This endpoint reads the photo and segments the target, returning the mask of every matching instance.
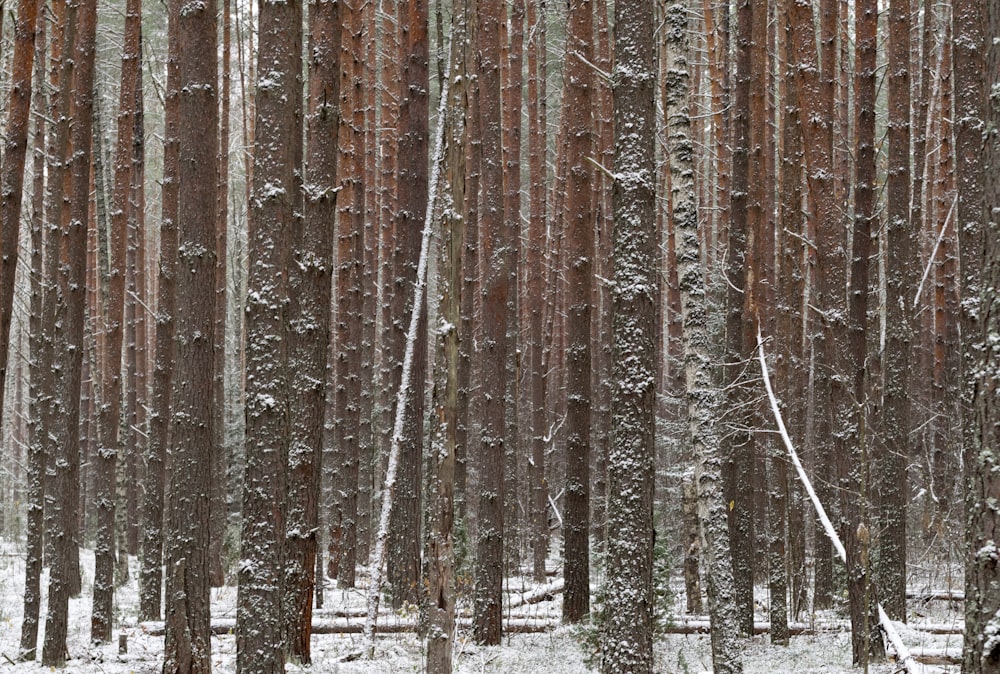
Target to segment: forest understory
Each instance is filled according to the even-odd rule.
[[[538,585],[528,577],[511,577],[505,584],[504,605],[525,603],[505,611],[506,625],[518,625],[506,633],[500,646],[476,646],[468,622],[459,625],[455,638],[454,671],[461,674],[575,674],[596,671],[596,633],[591,625],[561,626],[561,582]],[[361,569],[358,588],[339,590],[334,579],[327,578],[323,609],[315,609],[311,665],[287,664],[287,672],[322,672],[326,674],[394,674],[425,672],[425,642],[412,627],[418,618],[416,606],[398,611],[382,611],[378,627],[387,631],[378,637],[374,658],[365,658],[362,628],[365,608],[367,573]],[[67,671],[82,674],[160,674],[163,663],[163,623],[138,621],[137,559],[129,559],[130,578],[117,589],[115,611],[117,627],[110,643],[95,645],[90,639],[90,593],[93,580],[93,551],[82,550],[83,595],[70,600]],[[765,632],[743,641],[743,664],[746,674],[836,674],[862,671],[851,665],[850,631],[845,605],[792,621],[793,635],[788,646],[772,646]],[[900,627],[903,639],[917,660],[916,671],[922,674],[953,674],[959,672],[963,623],[963,602],[941,598],[962,593],[947,586],[949,575],[943,566],[934,565],[910,582],[913,612],[908,624]],[[706,674],[712,670],[707,616],[686,616],[683,579],[670,577],[672,615],[659,617],[660,627],[654,645],[655,671],[682,674]],[[52,671],[38,662],[17,662],[24,575],[24,547],[4,540],[0,547],[0,672],[14,674],[40,674]],[[212,667],[215,674],[235,673],[235,642],[236,588],[230,584],[212,591]],[[891,656],[889,661],[869,667],[872,674],[892,674],[901,670]],[[760,602],[755,615],[758,630],[767,624],[766,604]],[[470,616],[469,596],[459,601],[458,614]],[[766,597],[766,587],[757,589],[760,597]],[[127,652],[120,650],[124,638]]]

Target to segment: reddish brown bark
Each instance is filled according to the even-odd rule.
[[[503,15],[503,3],[498,0],[480,0],[477,10],[478,18],[476,41],[478,48],[479,124],[482,168],[480,186],[482,209],[479,213],[479,243],[481,314],[481,337],[479,353],[480,395],[491,403],[483,406],[481,439],[477,457],[480,479],[477,519],[474,613],[474,635],[477,642],[486,645],[498,645],[501,635],[501,593],[504,529],[503,440],[507,413],[504,388],[507,347],[506,338],[512,240],[505,228],[502,196],[503,184],[501,121],[502,117],[500,68],[501,56],[500,22]]]
[[[14,30],[14,51],[10,77],[10,96],[7,113],[7,125],[2,167],[0,171],[0,344],[5,345],[0,350],[0,403],[4,397],[2,391],[6,377],[10,328],[17,263],[21,205],[29,126],[29,114],[32,97],[32,84],[37,16],[39,0],[19,0],[17,18]]]

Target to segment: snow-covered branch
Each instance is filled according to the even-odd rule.
[[[785,426],[776,396],[773,391],[765,358],[762,336],[758,327],[757,343],[759,360],[764,384],[779,432],[799,476],[813,504],[824,529],[842,561],[847,562],[846,550],[816,493],[804,469]],[[878,610],[880,623],[897,654],[898,660],[910,674],[915,674],[915,661],[902,641],[891,620],[879,603]]]

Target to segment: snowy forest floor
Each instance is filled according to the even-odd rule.
[[[114,643],[95,647],[89,640],[90,609],[93,574],[93,551],[82,551],[83,595],[70,603],[69,663],[66,671],[84,674],[158,674],[162,665],[163,636],[154,635],[156,623],[137,624],[137,567],[133,558],[129,581],[116,592],[116,626]],[[596,643],[593,633],[579,627],[558,627],[538,633],[506,635],[500,647],[474,646],[469,629],[458,630],[454,670],[461,673],[548,674],[573,674],[597,670],[588,666],[588,644]],[[849,635],[841,613],[833,611],[816,616],[813,633],[793,636],[789,647],[772,647],[766,634],[745,642],[744,669],[747,674],[835,673],[861,671],[851,667]],[[312,636],[313,667],[288,666],[287,671],[341,674],[423,673],[423,643],[414,632],[380,635],[374,661],[354,659],[363,647],[361,634],[319,634]],[[37,663],[16,663],[23,605],[24,553],[13,545],[0,543],[0,672],[15,674],[38,674],[51,671]],[[910,625],[900,626],[903,640],[914,654],[960,654],[961,634],[931,634],[928,626],[961,628],[962,610],[961,602],[931,601],[912,604]],[[708,634],[661,634],[656,641],[657,672],[699,674],[712,671]],[[353,615],[365,606],[362,590],[341,591],[334,588],[325,593],[325,607],[317,612],[316,621],[336,622],[336,613]],[[512,610],[527,621],[559,623],[561,594],[553,593],[551,599]],[[223,674],[235,671],[235,637],[230,633],[213,637],[213,672]],[[213,622],[235,620],[236,588],[226,587],[213,590]],[[379,624],[398,627],[415,619],[414,611],[383,614]],[[920,665],[922,674],[958,673],[958,666]],[[870,669],[873,674],[888,674],[900,671],[900,665],[889,662]],[[508,585],[512,596],[532,589],[530,582],[520,586],[513,581]],[[126,634],[128,654],[119,654],[118,634]],[[683,596],[676,597],[676,615],[682,616]],[[42,630],[47,605],[42,601]],[[346,619],[359,625],[363,618]],[[47,588],[47,570],[41,585]]]

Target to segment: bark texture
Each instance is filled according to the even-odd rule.
[[[213,373],[216,205],[218,131],[217,64],[216,59],[217,25],[215,0],[182,6],[177,10],[178,40],[178,184],[186,187],[178,193],[177,220],[177,257],[174,270],[176,297],[174,345],[174,368],[172,380],[165,544],[166,586],[166,628],[164,674],[208,674],[211,670],[210,618],[209,529],[213,434]]]
[[[655,216],[655,68],[652,3],[640,1],[615,3],[614,123],[616,128],[613,200],[615,269],[612,299],[612,431],[608,465],[607,541],[608,571],[601,651],[602,672],[652,673],[653,669],[653,518],[655,395],[658,376],[656,309],[659,261]],[[672,113],[668,137],[671,173],[677,178],[673,217],[696,220],[691,164],[688,107],[689,79],[686,8],[677,3],[669,9],[664,28],[671,70],[676,76],[665,103]]]
[[[290,293],[288,274],[292,261],[293,231],[300,228],[301,172],[296,160],[301,159],[302,121],[300,112],[302,60],[302,3],[295,0],[287,3],[267,2],[261,6],[254,155],[253,196],[249,218],[249,266],[247,320],[247,349],[246,460],[243,489],[244,512],[237,606],[237,671],[241,674],[278,674],[285,671],[285,647],[282,614],[285,573],[286,496],[291,426],[288,318]]]

